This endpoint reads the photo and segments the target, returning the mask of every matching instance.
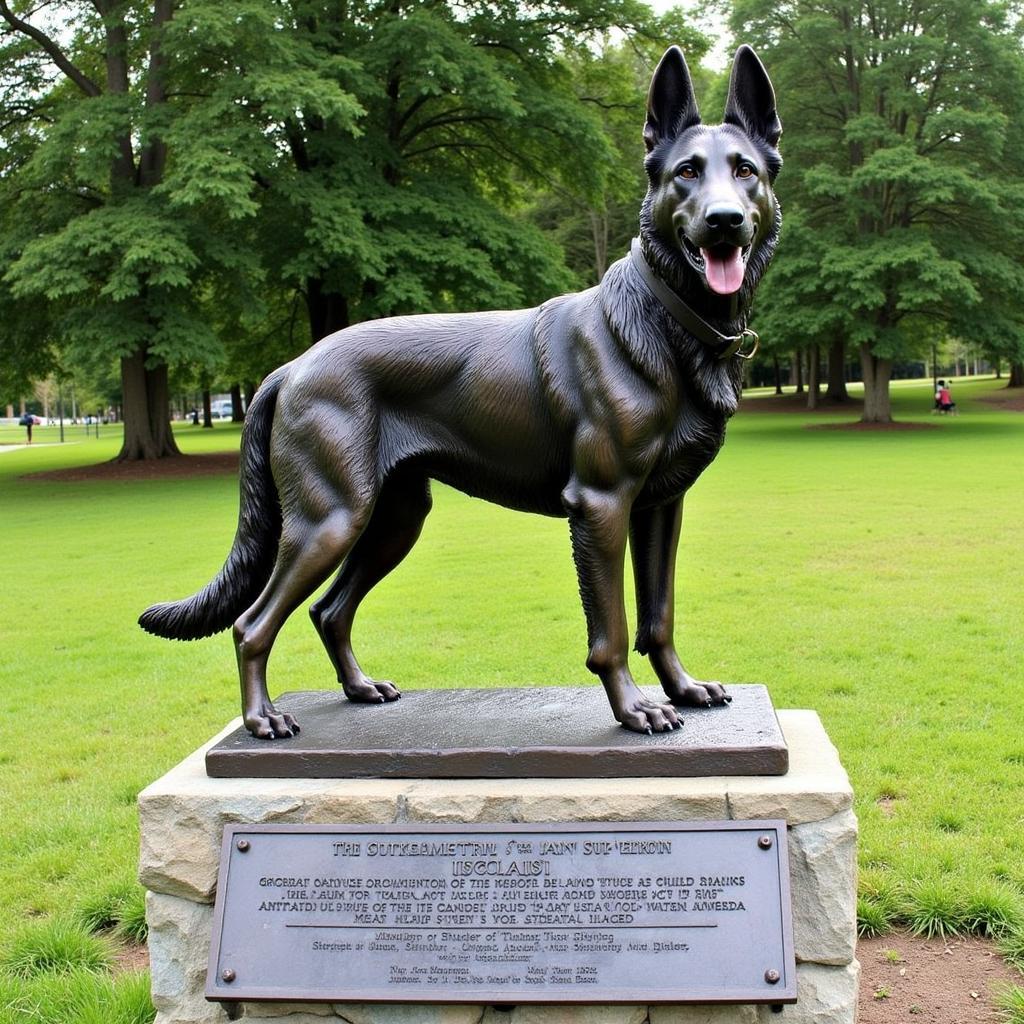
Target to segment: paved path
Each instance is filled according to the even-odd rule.
[[[44,447],[57,446],[61,442],[37,442],[30,446],[26,443],[12,444],[0,444],[0,454],[30,447]],[[64,444],[73,444],[81,442],[64,442]]]

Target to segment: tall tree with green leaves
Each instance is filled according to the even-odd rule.
[[[864,421],[890,421],[889,383],[894,359],[920,353],[938,330],[992,343],[1021,333],[1019,295],[1024,287],[1024,266],[1017,257],[1024,238],[1024,181],[1009,138],[1024,95],[1021,51],[1008,2],[988,0],[734,0],[730,22],[737,37],[755,45],[771,72],[786,133],[782,149],[788,165],[779,185],[787,222],[775,269],[766,283],[762,315],[795,343],[841,341],[858,351],[865,381]]]
[[[575,47],[566,55],[578,101],[595,114],[613,149],[614,160],[596,191],[587,180],[550,181],[534,204],[533,217],[563,248],[567,263],[583,284],[592,285],[600,281],[609,264],[626,252],[631,238],[637,233],[639,203],[647,187],[643,161],[645,153],[641,130],[645,116],[647,93],[653,72],[668,45],[677,44],[684,50],[698,94],[704,94],[713,74],[699,64],[709,48],[709,40],[694,27],[680,9],[671,9],[626,36],[605,36],[597,46],[591,42]]]
[[[638,0],[590,0],[585,4],[533,3],[286,0],[71,0],[51,25],[24,0],[0,0],[0,74],[19,84],[6,98],[27,111],[0,133],[0,204],[9,207],[11,231],[0,240],[4,286],[12,297],[51,304],[59,344],[97,348],[121,359],[126,431],[123,458],[160,456],[176,451],[168,425],[167,367],[243,364],[249,373],[264,372],[294,343],[297,321],[304,321],[313,340],[358,319],[393,313],[519,305],[539,300],[571,283],[559,251],[518,212],[529,195],[553,182],[596,195],[616,161],[599,118],[576,96],[565,54],[614,27],[642,33],[656,20]],[[264,353],[264,326],[274,322]]]
[[[57,343],[106,353],[120,360],[125,429],[121,459],[153,458],[177,453],[169,422],[168,365],[213,360],[220,344],[203,306],[219,282],[230,279],[238,286],[220,292],[244,303],[261,262],[237,226],[257,211],[252,189],[275,133],[298,104],[350,132],[360,108],[337,82],[337,56],[325,58],[294,33],[283,31],[280,6],[268,0],[190,0],[186,19],[177,0],[73,0],[58,7],[0,0],[0,199],[6,231],[0,241],[4,286],[19,304],[19,337],[35,330],[33,302],[47,303]],[[228,44],[245,38],[243,74]],[[187,31],[198,18],[208,31],[202,37]]]
[[[520,213],[537,191],[555,186],[596,195],[616,168],[615,153],[596,109],[580,101],[567,56],[613,27],[645,34],[658,22],[648,7],[633,0],[590,0],[586,3],[411,2],[407,0],[337,4],[321,0],[292,0],[295,29],[319,52],[344,57],[351,67],[344,80],[365,111],[355,140],[299,105],[286,124],[287,156],[264,181],[260,226],[271,279],[301,295],[313,341],[356,320],[397,313],[518,306],[536,302],[572,284],[559,250]]]

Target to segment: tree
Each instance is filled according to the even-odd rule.
[[[638,226],[638,202],[646,190],[641,129],[644,120],[647,92],[653,71],[668,45],[677,44],[684,49],[698,91],[704,93],[713,74],[698,65],[709,47],[709,40],[687,23],[681,11],[673,10],[651,20],[626,39],[605,37],[599,46],[581,45],[566,55],[578,101],[593,111],[613,149],[614,159],[596,191],[590,181],[550,182],[535,204],[533,217],[563,248],[568,265],[586,286],[600,281],[609,263],[626,252]]]
[[[86,0],[60,5],[64,20],[47,27],[44,12],[23,13],[29,5],[0,0],[2,84],[0,199],[9,231],[0,242],[10,298],[48,301],[60,343],[109,353],[120,360],[125,426],[121,459],[153,458],[177,453],[169,422],[168,364],[213,359],[219,344],[202,306],[218,277],[232,277],[240,285],[233,298],[243,303],[260,264],[250,247],[238,244],[237,222],[256,213],[252,183],[271,132],[299,102],[344,130],[351,129],[359,108],[336,82],[334,57],[326,63],[292,33],[280,32],[277,5],[264,0],[240,0],[227,6],[211,0],[192,0],[182,18],[175,0]],[[244,30],[248,43],[243,58],[257,52],[244,85],[223,42]],[[21,334],[33,329],[30,300],[18,312],[28,312]],[[188,26],[200,19],[209,34],[189,35]]]
[[[295,27],[319,53],[345,56],[344,82],[366,112],[357,141],[345,136],[312,112],[298,108],[285,125],[289,160],[276,165],[261,196],[261,225],[271,281],[301,296],[313,341],[356,320],[397,313],[525,305],[570,286],[560,251],[521,214],[528,199],[540,189],[555,186],[596,193],[616,164],[598,113],[578,100],[566,54],[612,26],[642,31],[655,20],[645,5],[628,0],[592,0],[584,4],[542,3],[506,4],[475,0],[460,3],[360,2],[345,4],[294,0]]]
[[[56,25],[25,2],[0,0],[0,73],[10,84],[0,118],[0,206],[10,210],[10,230],[0,239],[1,289],[30,308],[44,300],[54,308],[54,332],[61,346],[94,349],[121,359],[126,430],[123,458],[162,456],[176,451],[169,427],[168,368],[244,365],[247,380],[265,374],[304,323],[312,340],[359,319],[396,312],[523,305],[571,284],[559,250],[520,214],[529,196],[553,182],[596,193],[615,161],[598,117],[575,97],[566,53],[613,27],[642,31],[653,21],[649,8],[635,0],[590,0],[586,4],[460,2],[331,3],[326,0],[77,0],[61,5]],[[256,350],[269,330],[265,354]]]
[[[1022,176],[1006,142],[1024,93],[1020,47],[1008,18],[1008,5],[997,0],[807,0],[735,0],[731,27],[760,50],[774,80],[786,133],[784,152],[788,167],[778,183],[787,221],[775,268],[765,284],[764,306],[775,328],[802,342],[844,342],[858,350],[865,383],[864,421],[887,423],[891,418],[888,387],[894,359],[911,355],[939,328],[974,338],[1021,333],[1020,305],[1011,299],[1024,288],[1024,269],[1016,257],[1024,232]]]

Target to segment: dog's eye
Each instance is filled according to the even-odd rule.
[[[736,176],[743,179],[753,177],[756,173],[755,168],[749,163],[744,162],[739,164],[736,170]]]
[[[698,173],[695,167],[689,164],[685,164],[677,170],[676,177],[688,180],[693,180],[698,177]]]

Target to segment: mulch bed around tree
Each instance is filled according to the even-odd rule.
[[[822,397],[814,410],[807,409],[807,394],[788,393],[783,395],[763,395],[742,398],[739,412],[774,413],[800,413],[808,415],[834,416],[840,413],[848,413],[852,416],[859,416],[863,408],[863,399],[851,398],[844,402],[835,402]],[[805,424],[805,429],[813,430],[868,431],[895,431],[928,430],[936,428],[939,424],[923,423],[893,422],[886,424],[861,422],[856,418],[847,422],[814,424]]]
[[[836,402],[821,396],[815,409],[810,411],[807,407],[807,393],[799,394],[790,392],[782,395],[770,395],[742,396],[740,406],[740,411],[818,414],[832,415],[846,411],[859,414],[863,406],[863,399],[851,397],[843,402]]]
[[[106,482],[146,480],[191,479],[196,477],[227,474],[238,475],[239,457],[237,451],[198,455],[182,455],[155,460],[120,462],[112,461],[98,464],[26,474],[20,479],[31,480],[70,481],[102,481]]]
[[[939,429],[938,423],[897,421],[886,423],[867,423],[859,421],[852,422],[819,424],[805,424],[805,429],[816,430],[865,431],[869,432],[876,431],[888,432],[893,431],[914,431]]]
[[[1002,1020],[994,998],[1002,985],[1024,985],[1024,977],[1004,962],[991,942],[976,938],[942,940],[937,938],[929,939],[899,933],[871,939],[863,939],[858,943],[857,954],[861,967],[858,1024],[892,1024],[898,1022],[929,1024],[994,1024]],[[886,951],[895,951],[900,959],[885,955]]]

